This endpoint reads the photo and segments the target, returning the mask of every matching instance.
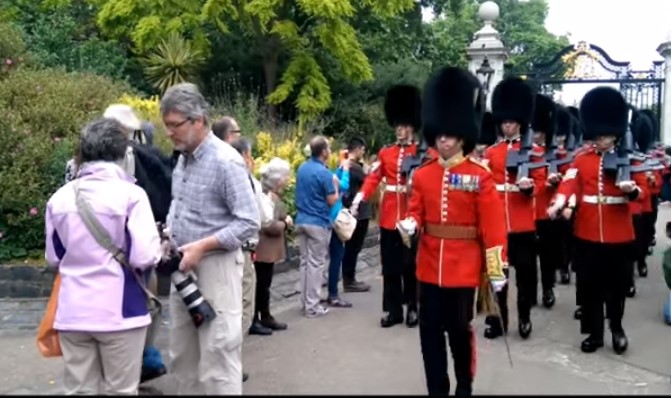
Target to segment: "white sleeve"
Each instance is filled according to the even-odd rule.
[[[274,204],[272,200],[268,195],[264,194],[260,182],[254,178],[253,179],[254,187],[258,205],[259,209],[260,218],[260,222],[261,228],[267,227],[273,221],[274,217]]]

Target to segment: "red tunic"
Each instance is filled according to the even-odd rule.
[[[602,156],[593,148],[577,155],[571,167],[567,172],[558,190],[558,194],[568,198],[575,194],[577,201],[574,228],[574,234],[577,238],[593,242],[606,243],[622,243],[634,240],[634,230],[632,222],[632,212],[628,198],[615,184],[615,177],[603,173]],[[632,177],[640,188],[646,185],[645,173],[633,173]],[[646,190],[642,189],[635,201],[640,202],[645,199]]]
[[[498,195],[490,173],[484,165],[468,157],[456,156],[448,161],[435,159],[422,166],[415,172],[409,208],[408,216],[416,221],[420,233],[417,258],[417,279],[423,282],[434,284],[443,287],[478,287],[481,280],[482,268],[485,254],[487,261],[487,268],[505,268],[507,263],[506,252],[507,232],[505,227],[503,205]],[[470,229],[477,232],[477,237],[470,239],[456,239],[440,238],[427,232],[427,228],[435,225]]]

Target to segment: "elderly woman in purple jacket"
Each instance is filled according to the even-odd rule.
[[[111,253],[99,245],[80,217],[75,200],[74,182],[69,182],[52,195],[47,204],[45,219],[46,225],[46,259],[49,265],[57,268],[61,276],[61,285],[54,327],[59,333],[65,367],[64,383],[67,394],[114,394],[137,395],[142,363],[142,353],[150,317],[143,291],[136,278],[128,269],[114,259]],[[116,246],[124,250],[130,266],[141,272],[157,264],[161,256],[160,242],[147,195],[120,167],[126,153],[128,138],[122,125],[111,119],[99,119],[87,125],[81,133],[79,147],[80,164],[78,177],[80,193],[88,198],[94,213]]]

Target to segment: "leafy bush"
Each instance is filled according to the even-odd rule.
[[[23,39],[21,30],[16,25],[0,22],[0,78],[2,78],[10,72],[18,69],[25,61],[27,54],[27,50],[26,45]]]
[[[50,196],[63,182],[65,162],[73,155],[75,141],[83,125],[102,114],[105,108],[130,90],[125,84],[114,83],[107,78],[89,74],[71,73],[56,69],[39,70],[20,70],[9,75],[0,85],[0,112],[5,120],[0,126],[0,223],[0,262],[27,256],[42,256],[44,244],[44,227],[43,216],[46,202]]]

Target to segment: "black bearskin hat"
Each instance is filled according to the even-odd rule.
[[[614,88],[603,86],[594,88],[585,94],[580,104],[580,118],[583,129],[584,139],[591,140],[599,136],[607,136],[623,137],[628,127],[628,116],[629,108],[622,94]]]
[[[540,94],[536,94],[535,101],[534,112],[531,124],[532,131],[545,133],[545,144],[548,149],[553,141],[553,140],[556,129],[557,119],[556,105],[550,97]]]
[[[574,129],[574,125],[576,122],[570,111],[564,106],[558,105],[557,108],[557,128],[555,134],[557,136],[568,136],[569,134],[573,134]]]
[[[632,118],[632,124],[631,128],[633,137],[640,151],[645,153],[649,150],[653,140],[654,126],[652,121],[647,114],[641,111],[636,111],[636,118]]]
[[[507,120],[511,120],[515,121],[521,125],[523,131],[528,127],[533,115],[535,95],[530,85],[522,79],[517,77],[511,77],[503,80],[494,88],[492,100],[492,112],[497,125]]]
[[[646,109],[641,111],[644,114],[649,117],[650,121],[651,121],[653,126],[652,137],[653,142],[659,141],[660,138],[659,133],[659,122],[658,117],[653,111],[649,109]]]
[[[494,144],[497,140],[497,126],[494,120],[493,116],[491,112],[485,112],[482,119],[481,129],[477,143],[481,145],[485,145],[489,146]]]
[[[421,96],[418,88],[410,85],[395,85],[387,91],[385,100],[384,109],[386,118],[390,126],[395,127],[402,125],[408,125],[413,127],[417,132],[421,127]]]
[[[479,82],[473,74],[465,70],[454,67],[444,67],[435,73],[427,82],[424,92],[422,114],[424,138],[429,146],[433,146],[440,135],[454,136],[464,140],[464,154],[470,153],[474,148],[480,132],[483,113],[482,89]]]

